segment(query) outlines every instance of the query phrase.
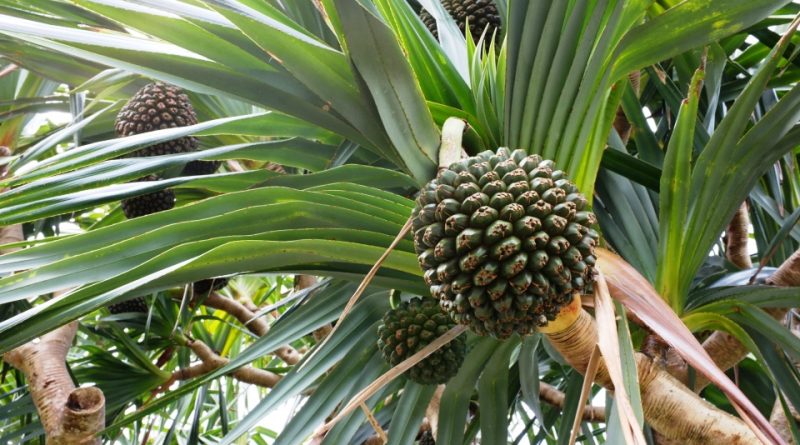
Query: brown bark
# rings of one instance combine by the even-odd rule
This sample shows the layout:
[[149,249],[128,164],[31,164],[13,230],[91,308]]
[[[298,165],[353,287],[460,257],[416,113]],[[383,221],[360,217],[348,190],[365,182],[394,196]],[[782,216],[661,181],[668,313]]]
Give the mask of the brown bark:
[[[780,399],[776,399],[770,417],[770,422],[789,445],[796,445],[791,432],[790,420],[787,417],[785,413]],[[787,402],[789,410],[792,415],[792,421],[800,428],[800,413],[791,403]]]
[[[72,322],[48,333],[3,355],[2,359],[19,370],[26,376],[31,394],[45,432],[47,445],[92,445],[102,443],[98,434],[105,427],[105,400],[102,391],[97,387],[76,388],[66,366],[67,353],[77,332],[78,322]],[[23,241],[24,237],[21,223],[0,228],[0,246]],[[10,153],[6,147],[0,147],[0,155],[7,157]],[[13,252],[20,248],[0,249],[0,254]],[[5,176],[5,169],[0,169],[0,176]]]
[[[635,357],[645,419],[657,431],[669,439],[675,439],[686,445],[705,445],[711,443],[738,444],[759,444],[757,436],[743,421],[719,409],[702,399],[671,376],[660,366],[644,354],[636,353]],[[595,321],[586,311],[581,310],[570,325],[557,331],[545,332],[553,346],[558,350],[571,366],[583,373],[587,368],[589,358],[598,341],[598,333]],[[594,380],[599,384],[611,389],[611,381],[602,359]]]
[[[23,232],[21,224],[16,224],[8,226],[0,228],[0,245],[5,245],[7,244],[20,242],[24,240]],[[4,249],[1,253],[9,253],[13,251],[18,250],[18,248],[10,248],[8,249]]]
[[[217,293],[212,293],[202,304],[225,312],[236,318],[242,324],[257,336],[264,336],[269,330],[268,323],[262,318],[256,316],[256,313],[249,309],[243,304],[231,298],[225,297]],[[291,346],[286,345],[279,348],[273,353],[289,365],[294,365],[302,358],[300,353]]]
[[726,230],[726,256],[729,261],[740,269],[748,269],[752,267],[752,262],[748,252],[749,228],[750,223],[749,219],[747,203],[743,202],[731,220]]
[[[787,401],[788,408],[792,418],[787,417],[780,399],[776,397],[770,417],[770,422],[789,445],[796,445],[791,430],[791,423],[800,428],[800,411],[791,402]],[[792,331],[796,336],[800,337],[800,330],[793,329]],[[795,362],[795,367],[800,368],[800,362]]]
[[438,425],[439,411],[441,404],[441,399],[446,385],[438,385],[426,409],[425,419],[427,420],[427,429],[429,429],[434,437],[436,437],[438,433]]
[[386,443],[383,438],[376,434],[377,435],[370,436],[364,443],[364,445],[383,445]]
[[294,275],[294,291],[300,291],[310,287],[317,283],[317,279],[315,276],[307,275]]
[[100,444],[100,438],[96,435],[104,428],[105,416],[105,401],[102,391],[95,387],[76,388],[66,366],[66,356],[77,331],[77,322],[73,322],[49,332],[38,339],[17,348],[5,354],[3,359],[25,374],[33,400],[44,428],[48,445],[81,445]]
[[[750,351],[733,336],[724,332],[716,331],[703,342],[703,346],[720,369],[727,370],[739,363]],[[786,260],[772,276],[767,279],[767,284],[783,287],[800,287],[800,249]],[[688,384],[688,366],[675,351],[670,351],[668,355],[667,368],[670,373],[684,384]],[[708,378],[698,373],[696,375],[694,389],[698,392],[709,384]],[[765,310],[776,319],[784,317],[788,310],[787,308],[774,308]]]
[[[294,291],[297,292],[310,287],[317,283],[317,279],[315,276],[307,275],[295,275],[294,280]],[[333,328],[332,324],[326,324],[313,332],[312,335],[316,342],[318,343],[324,340],[329,335]]]
[[[204,375],[228,364],[229,360],[220,356],[207,345],[201,341],[197,340],[191,340],[187,345],[197,356],[201,360],[201,364],[175,371],[167,386],[176,380],[185,380]],[[253,384],[264,387],[272,387],[280,380],[280,376],[269,371],[254,368],[250,366],[245,366],[232,372],[231,375],[238,380],[247,383]]]
[[[539,396],[541,401],[558,408],[563,409],[565,401],[565,394],[555,387],[544,382],[540,382]],[[582,420],[585,422],[606,423],[605,410],[603,407],[589,405],[584,407],[582,414]]]
[[777,271],[772,276],[767,279],[767,284],[782,287],[800,287],[800,249],[799,249],[779,267]]

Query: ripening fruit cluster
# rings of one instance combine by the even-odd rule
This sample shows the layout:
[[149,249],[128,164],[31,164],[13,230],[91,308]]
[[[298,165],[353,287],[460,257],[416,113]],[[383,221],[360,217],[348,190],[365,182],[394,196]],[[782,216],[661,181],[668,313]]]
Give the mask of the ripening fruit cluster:
[[[414,298],[385,313],[378,331],[378,347],[384,358],[391,366],[395,366],[414,354],[456,325],[441,311],[436,300],[429,298]],[[407,371],[408,378],[420,384],[437,384],[444,383],[456,374],[464,359],[466,343],[463,335],[453,340],[427,357]]]
[[587,200],[552,162],[518,149],[513,152],[501,147],[496,152],[488,151],[455,163],[444,169],[419,194],[413,214],[414,243],[425,281],[445,312],[457,322],[468,326],[478,334],[506,338],[515,333],[526,335],[555,318],[561,307],[570,302],[575,292],[588,293],[593,280],[594,250],[598,235],[591,227],[596,222],[595,217],[587,208]]

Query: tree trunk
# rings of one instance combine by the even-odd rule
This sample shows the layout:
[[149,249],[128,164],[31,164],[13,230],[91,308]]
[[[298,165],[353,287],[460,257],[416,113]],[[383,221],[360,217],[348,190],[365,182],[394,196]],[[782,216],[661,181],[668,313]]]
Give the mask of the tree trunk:
[[[698,396],[679,382],[651,359],[643,354],[637,352],[635,356],[645,419],[652,427],[666,438],[677,440],[686,445],[704,445],[715,443],[730,445],[758,444],[759,440],[755,434],[742,420],[719,409]],[[595,320],[584,310],[580,307],[580,299],[576,297],[571,306],[565,308],[556,320],[556,326],[548,326],[541,330],[572,367],[582,373],[586,372],[589,359],[599,340]],[[594,380],[599,384],[613,390],[607,369],[602,360]]]
[[77,331],[77,322],[72,322],[5,354],[3,358],[10,364],[24,373],[28,381],[30,392],[44,428],[48,445],[98,445],[102,442],[97,434],[104,428],[105,416],[105,401],[102,391],[95,387],[75,388],[66,366],[66,356]]

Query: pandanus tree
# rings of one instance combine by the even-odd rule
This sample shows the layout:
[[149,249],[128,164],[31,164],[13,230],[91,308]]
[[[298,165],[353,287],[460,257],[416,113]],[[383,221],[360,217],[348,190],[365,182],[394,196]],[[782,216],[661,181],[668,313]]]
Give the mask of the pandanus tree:
[[[3,156],[0,201],[0,352],[5,360],[0,378],[0,441],[46,440],[50,443],[353,443],[571,443],[797,443],[800,342],[795,325],[800,283],[800,97],[796,31],[800,6],[785,0],[493,2],[491,27],[479,29],[486,2],[379,0],[264,1],[242,0],[0,0],[0,80]],[[131,201],[160,198],[159,212],[132,215]],[[41,112],[69,112],[69,122],[39,124]],[[465,3],[454,21],[445,7]]]

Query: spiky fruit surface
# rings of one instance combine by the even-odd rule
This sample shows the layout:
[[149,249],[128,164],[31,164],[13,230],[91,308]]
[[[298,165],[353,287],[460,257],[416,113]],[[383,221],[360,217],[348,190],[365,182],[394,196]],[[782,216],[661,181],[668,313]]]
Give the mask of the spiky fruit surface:
[[[197,118],[188,97],[180,88],[160,82],[155,82],[145,86],[138,91],[118,113],[115,125],[115,130],[119,136],[128,136],[162,129],[187,126],[197,124]],[[190,152],[197,148],[198,142],[195,137],[183,137],[142,148],[131,155],[140,157]]]
[[112,314],[129,313],[135,312],[136,313],[147,313],[149,309],[146,302],[144,297],[137,297],[132,299],[127,300],[117,303],[109,305],[108,308]]
[[209,161],[195,160],[187,163],[182,172],[182,176],[188,176],[207,175],[215,173],[222,163],[219,161]]
[[[467,21],[469,22],[469,29],[474,41],[477,42],[488,25],[487,36],[491,37],[501,26],[501,20],[494,2],[490,0],[441,0],[442,5],[454,20],[462,32],[465,32]],[[420,18],[433,35],[438,38],[438,32],[435,18],[423,8],[420,13]]]
[[193,283],[193,289],[195,296],[208,294],[210,292],[219,290],[227,286],[228,282],[228,278],[211,278],[198,281]]
[[[172,189],[166,189],[122,200],[121,206],[126,218],[130,219],[166,210],[172,209],[175,204],[175,195]],[[142,181],[154,181],[160,179],[154,175],[150,175],[139,180]]]
[[596,222],[594,215],[588,211],[586,199],[551,161],[517,150],[512,153],[505,147],[494,152],[488,151],[455,163],[440,171],[436,179],[428,183],[418,196],[413,214],[414,245],[427,283],[443,309],[458,323],[466,325],[478,334],[506,338],[515,332],[525,336],[555,317],[562,306],[570,302],[574,292],[588,292],[593,280],[594,252],[597,233],[589,227]]
[[[395,366],[423,348],[456,325],[442,312],[436,300],[429,298],[415,298],[401,304],[385,314],[378,331],[379,337],[378,346],[386,360],[391,366]],[[456,374],[464,359],[466,344],[464,336],[459,336],[418,363],[407,372],[407,376],[413,381],[423,384],[437,384],[444,383]]]

